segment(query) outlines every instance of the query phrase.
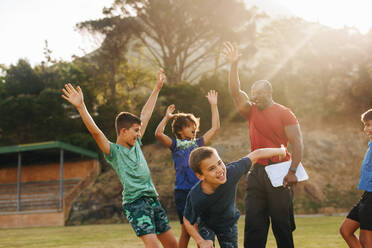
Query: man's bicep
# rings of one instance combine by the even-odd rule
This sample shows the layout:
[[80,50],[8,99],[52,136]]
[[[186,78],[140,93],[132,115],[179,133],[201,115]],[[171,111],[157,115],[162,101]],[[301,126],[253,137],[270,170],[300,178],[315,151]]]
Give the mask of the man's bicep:
[[296,125],[290,125],[285,127],[285,132],[287,137],[289,141],[292,145],[298,141],[301,141],[302,143],[302,135],[299,124],[294,124]]
[[[238,100],[235,101],[235,106],[236,104],[237,109],[241,115],[245,117],[245,116],[249,115],[252,105],[252,104],[249,100],[248,96],[246,96],[245,92],[241,92],[243,93],[239,98],[238,96]],[[245,94],[245,98],[244,96]]]

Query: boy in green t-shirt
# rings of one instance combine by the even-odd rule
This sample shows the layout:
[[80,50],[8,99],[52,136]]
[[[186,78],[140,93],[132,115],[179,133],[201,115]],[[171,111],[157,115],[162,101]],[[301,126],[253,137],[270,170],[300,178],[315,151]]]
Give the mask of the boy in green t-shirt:
[[158,199],[158,194],[152,182],[149,169],[140,147],[142,145],[141,140],[153,111],[159,92],[162,87],[165,77],[162,69],[159,69],[157,83],[141,112],[140,118],[128,112],[122,112],[117,115],[115,125],[117,133],[117,138],[116,143],[111,143],[97,126],[87,110],[84,102],[82,90],[79,86],[75,89],[71,84],[66,84],[63,93],[62,97],[72,104],[78,111],[85,125],[104,154],[105,159],[110,163],[117,173],[123,186],[123,206],[126,217],[131,224],[137,236],[141,238],[146,247],[159,247],[158,240],[162,243],[163,247],[177,247],[177,243],[168,221],[167,216]]

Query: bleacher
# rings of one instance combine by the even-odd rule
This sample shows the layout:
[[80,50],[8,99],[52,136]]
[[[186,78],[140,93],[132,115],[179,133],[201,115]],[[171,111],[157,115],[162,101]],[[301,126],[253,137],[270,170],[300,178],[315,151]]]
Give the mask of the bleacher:
[[[20,194],[21,202],[20,207],[22,211],[47,210],[58,210],[60,205],[59,201],[60,197],[60,180],[53,180],[51,181],[27,182],[21,184],[21,196]],[[13,212],[17,211],[17,183],[12,183],[10,184],[0,184],[0,213]],[[63,181],[63,191],[64,195],[71,191],[72,188],[78,183],[79,183],[80,179],[67,179]]]

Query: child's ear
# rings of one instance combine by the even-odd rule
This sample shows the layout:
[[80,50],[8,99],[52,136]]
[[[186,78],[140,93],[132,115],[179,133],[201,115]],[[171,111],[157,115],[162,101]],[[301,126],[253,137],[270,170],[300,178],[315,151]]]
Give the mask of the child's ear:
[[122,135],[124,135],[127,130],[128,129],[123,128],[121,129],[119,134]]
[[199,180],[204,180],[204,178],[203,174],[201,174],[197,172],[195,174]]

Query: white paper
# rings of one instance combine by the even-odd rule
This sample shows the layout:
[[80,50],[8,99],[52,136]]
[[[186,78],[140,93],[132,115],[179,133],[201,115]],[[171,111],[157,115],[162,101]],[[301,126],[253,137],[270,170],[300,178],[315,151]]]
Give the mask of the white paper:
[[[291,164],[291,161],[286,161],[284,162],[283,162],[266,166],[265,165],[265,169],[272,184],[274,188],[275,187],[283,186],[283,180],[284,178],[287,174]],[[298,181],[303,181],[308,179],[309,177],[301,163],[300,162],[297,168],[296,175]]]

